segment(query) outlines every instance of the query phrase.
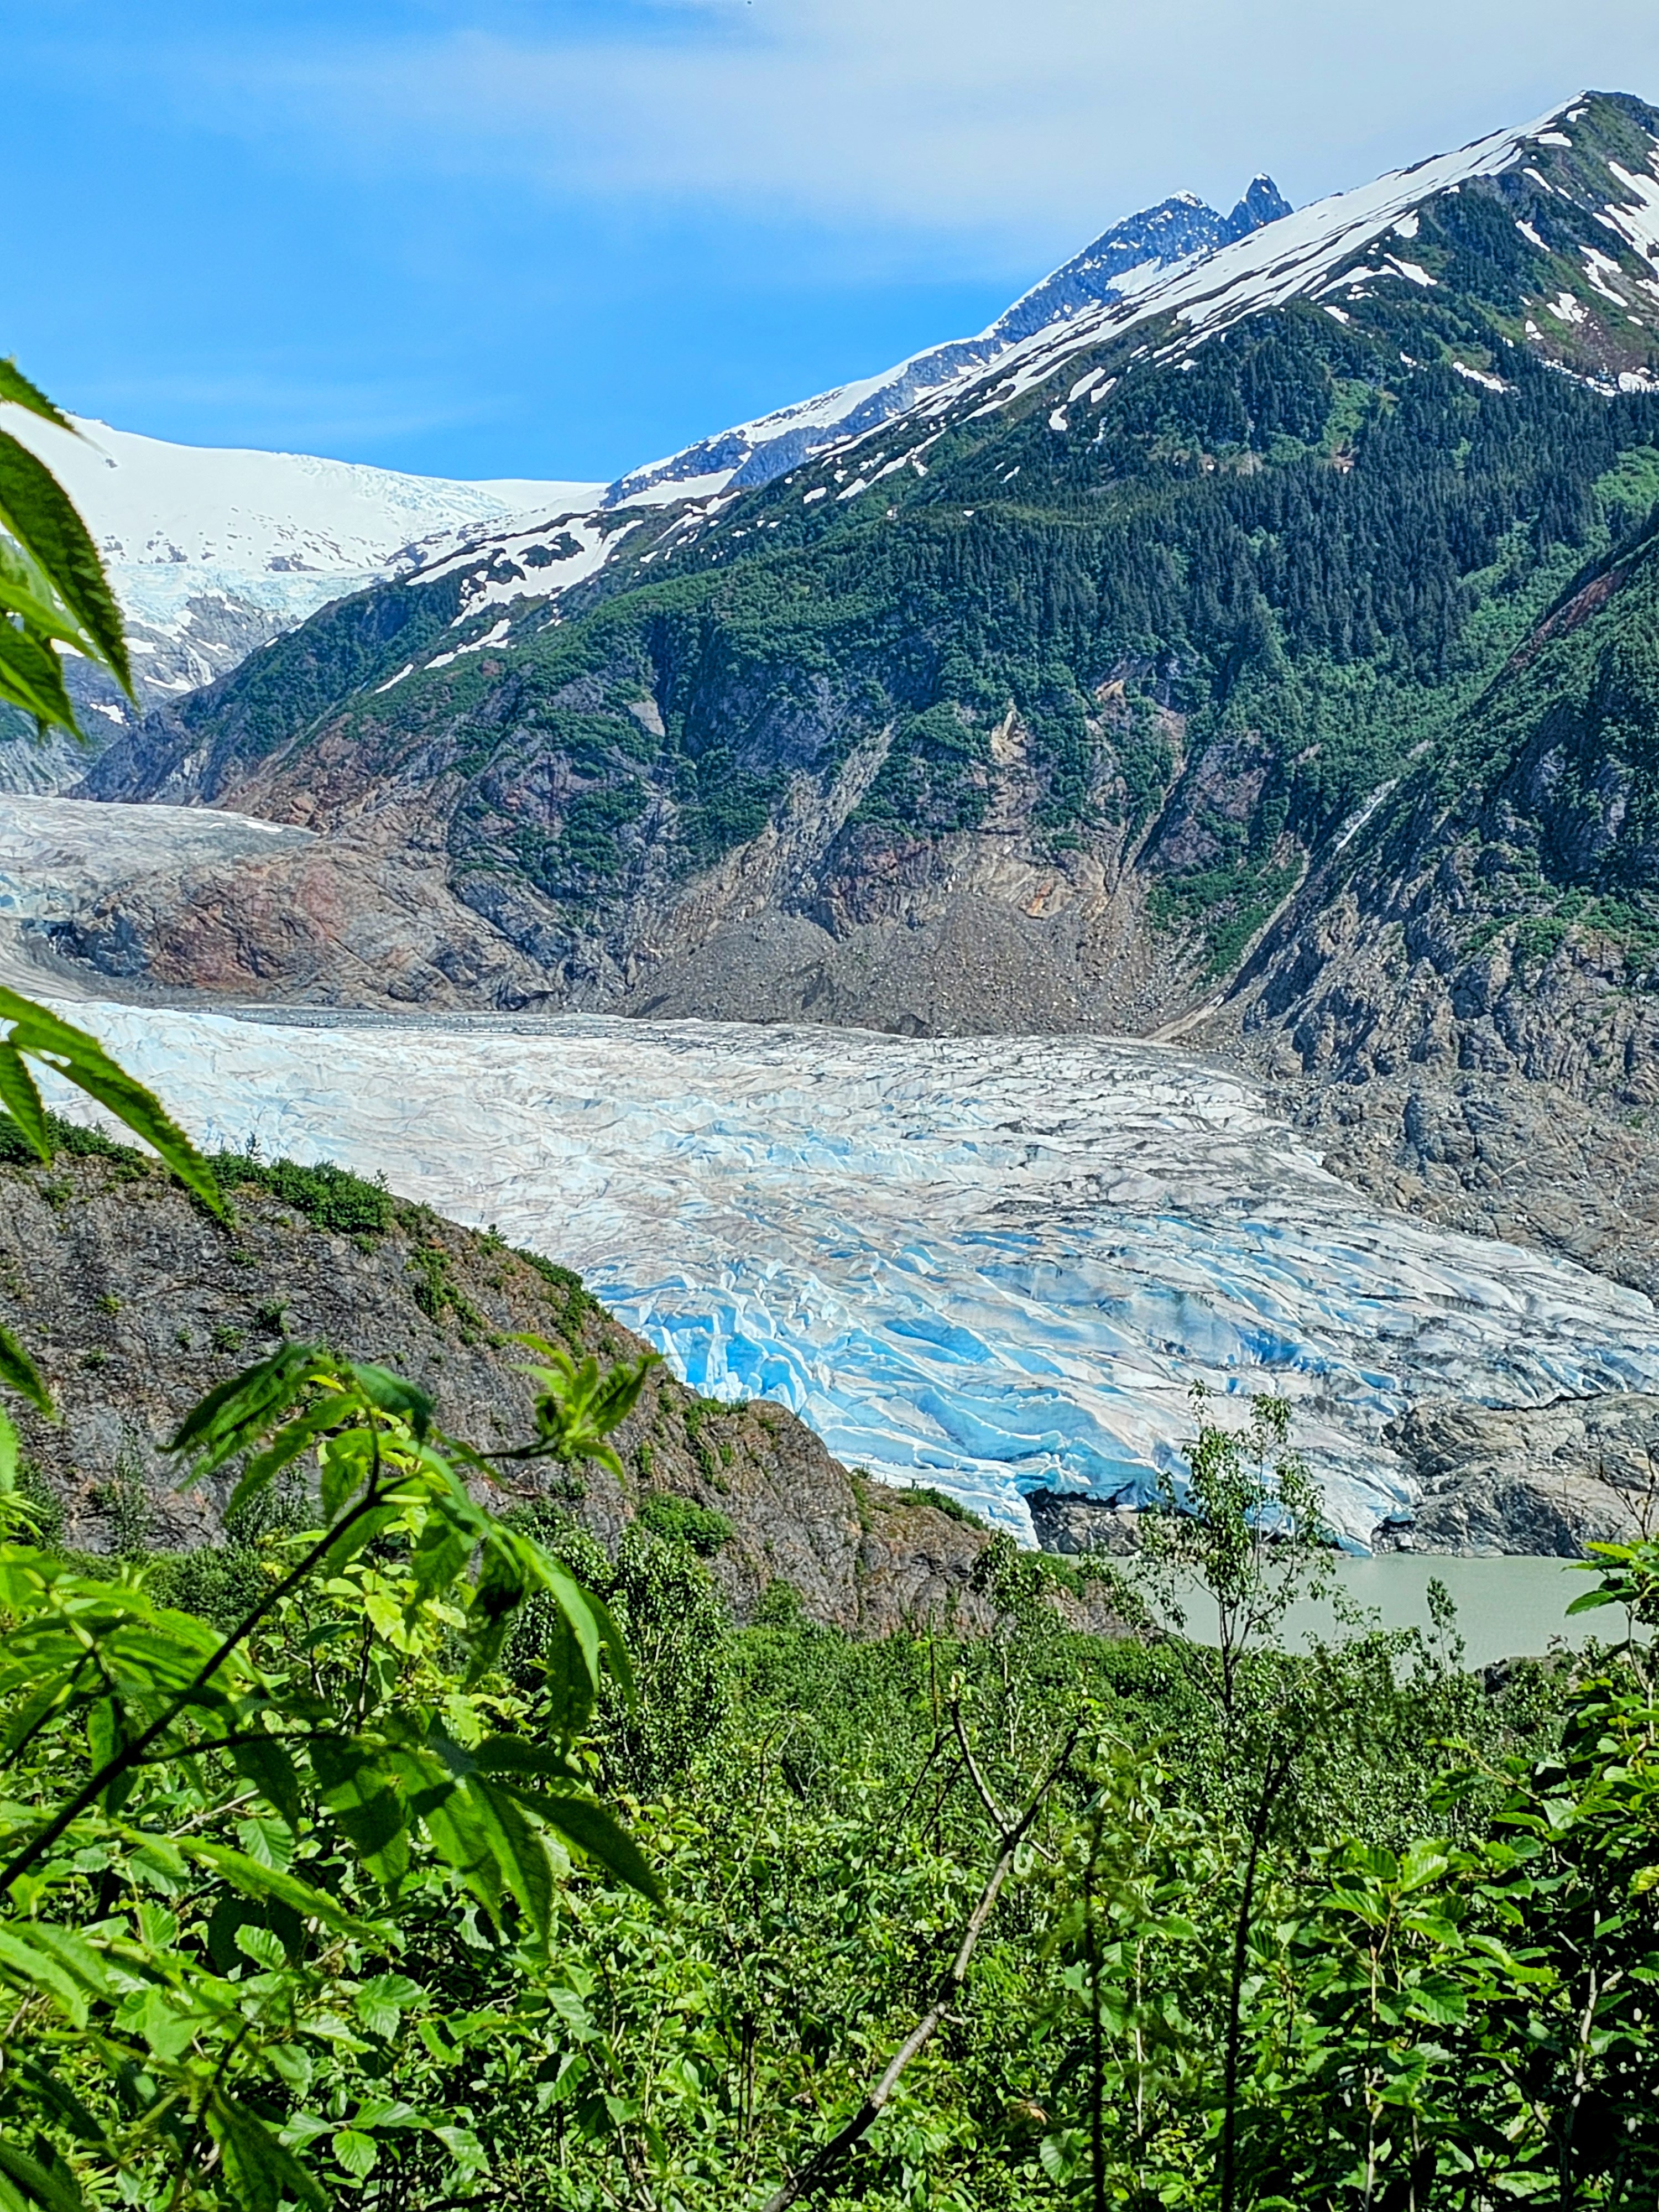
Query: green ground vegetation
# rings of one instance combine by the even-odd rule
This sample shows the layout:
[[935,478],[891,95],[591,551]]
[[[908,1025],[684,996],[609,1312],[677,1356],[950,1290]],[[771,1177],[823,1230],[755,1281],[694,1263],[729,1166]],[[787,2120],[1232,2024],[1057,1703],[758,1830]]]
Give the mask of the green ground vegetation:
[[[1107,1638],[1069,1627],[1058,1595],[1094,1583],[993,1537],[975,1577],[985,1627],[942,1615],[874,1643],[813,1626],[780,1583],[746,1629],[733,1626],[709,1572],[714,1517],[646,1512],[610,1550],[550,1504],[440,1536],[459,1506],[417,1479],[419,1404],[380,1379],[312,1366],[285,1409],[257,1382],[198,1425],[219,1450],[307,1419],[322,1460],[247,1481],[221,1547],[110,1567],[28,1545],[21,1497],[0,1570],[9,1752],[0,1979],[13,2008],[0,2084],[7,2183],[18,2203],[450,2205],[916,2208],[1648,2205],[1659,2175],[1659,2037],[1650,2011],[1659,1956],[1659,1722],[1642,1624],[1659,1615],[1659,1547],[1607,1553],[1599,1589],[1637,1639],[1507,1669],[1492,1686],[1464,1671],[1448,1603],[1426,1636],[1350,1624],[1330,1646],[1286,1657],[1273,1632],[1327,1559],[1316,1496],[1271,1401],[1239,1431],[1200,1411],[1188,1483],[1152,1522],[1146,1572],[1116,1594],[1138,1632]],[[1213,1593],[1219,1643],[1194,1646],[1161,1626],[1166,1577],[1196,1576]],[[341,1459],[396,1485],[399,1504],[349,1547]],[[603,1447],[603,1377],[569,1374],[559,1416],[567,1445]],[[186,1709],[162,1660],[190,1668],[241,1631],[212,1698]],[[319,1477],[336,1506],[332,1558],[319,1553]],[[111,1771],[165,1712],[146,1753]]]

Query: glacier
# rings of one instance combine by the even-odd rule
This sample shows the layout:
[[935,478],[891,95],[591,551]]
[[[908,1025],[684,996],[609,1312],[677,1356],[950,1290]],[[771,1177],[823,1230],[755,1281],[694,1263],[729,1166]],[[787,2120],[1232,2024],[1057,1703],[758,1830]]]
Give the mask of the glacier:
[[[1354,1549],[1411,1503],[1409,1477],[1384,1431],[1414,1403],[1453,1395],[1510,1407],[1601,1391],[1659,1389],[1659,1317],[1646,1297],[1544,1255],[1441,1231],[1374,1209],[1327,1171],[1253,1083],[1175,1047],[1083,1036],[919,1040],[848,1031],[635,1021],[618,1017],[410,1018],[170,1010],[92,1002],[67,1008],[157,1091],[203,1145],[337,1163],[570,1266],[696,1390],[720,1400],[762,1395],[793,1407],[843,1461],[887,1481],[931,1483],[1030,1540],[1026,1492],[1041,1486],[1113,1498],[1146,1496],[1164,1470],[1180,1477],[1195,1382],[1235,1399],[1270,1389],[1291,1399],[1296,1440],[1323,1483],[1332,1524]],[[97,1112],[68,1093],[63,1111]]]
[[[53,471],[95,538],[125,622],[140,708],[161,708],[225,673],[252,652],[330,603],[417,565],[422,544],[538,507],[543,514],[592,507],[603,484],[514,479],[472,483],[434,478],[300,454],[181,446],[75,416],[68,431],[10,405],[2,405],[0,428],[19,439]],[[37,748],[0,746],[0,786],[50,792],[78,783],[89,763],[71,739]],[[138,717],[112,684],[83,661],[70,661],[70,690],[91,729],[130,727]]]
[[73,434],[9,405],[0,410],[0,422],[52,468],[96,540],[127,617],[157,631],[188,629],[192,599],[227,592],[283,624],[296,624],[321,605],[384,577],[413,544],[478,522],[502,520],[533,507],[586,508],[604,492],[603,484],[513,479],[476,483],[441,479],[301,454],[183,446],[72,416]]

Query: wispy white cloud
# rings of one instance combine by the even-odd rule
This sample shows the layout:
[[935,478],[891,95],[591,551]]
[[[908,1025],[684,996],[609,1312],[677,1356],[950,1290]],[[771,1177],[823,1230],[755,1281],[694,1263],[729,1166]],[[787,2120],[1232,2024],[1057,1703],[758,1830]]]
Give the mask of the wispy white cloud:
[[660,0],[612,16],[615,30],[546,6],[418,11],[392,36],[317,31],[298,43],[197,46],[185,80],[211,78],[229,127],[293,133],[299,127],[341,161],[419,165],[498,179],[504,189],[624,201],[704,203],[826,224],[975,241],[994,257],[1080,237],[1115,213],[1188,185],[1212,197],[1233,191],[1261,165],[1302,198],[1504,123],[1591,82],[1654,90],[1650,0],[1601,0],[1595,9],[1561,9],[1558,0],[1397,0],[1389,10],[1334,8],[1323,0]]
[[145,375],[117,368],[100,380],[97,404],[118,422],[191,418],[198,441],[226,440],[307,451],[349,450],[372,438],[410,438],[477,423],[487,416],[488,409],[449,392],[441,395],[407,377],[332,378],[296,367],[257,370],[218,368]]

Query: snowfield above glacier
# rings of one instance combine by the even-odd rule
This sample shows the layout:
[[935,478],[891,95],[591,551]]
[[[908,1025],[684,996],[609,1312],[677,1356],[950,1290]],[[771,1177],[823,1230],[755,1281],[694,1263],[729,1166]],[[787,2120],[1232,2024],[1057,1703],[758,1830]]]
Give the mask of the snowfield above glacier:
[[183,446],[80,420],[73,435],[9,406],[0,410],[0,425],[33,447],[66,489],[102,551],[124,612],[154,629],[178,628],[191,598],[204,592],[230,591],[287,623],[299,622],[325,602],[380,578],[405,548],[437,535],[541,506],[573,509],[589,507],[605,489],[600,484],[515,480],[477,483],[429,477],[301,454]]
[[[79,419],[73,434],[12,406],[0,407],[0,427],[26,444],[55,472],[98,544],[126,625],[140,705],[159,707],[209,683],[327,604],[415,566],[422,543],[534,509],[539,520],[552,512],[592,507],[605,488],[597,483],[507,480],[482,483],[432,478],[301,454],[182,446]],[[59,739],[42,748],[0,747],[0,787],[50,791],[78,782],[88,761],[70,740]],[[70,684],[88,731],[102,736],[133,720],[128,703],[100,672],[77,660],[70,662]]]
[[845,1462],[890,1480],[932,1482],[1030,1539],[1024,1493],[1040,1486],[1110,1498],[1146,1497],[1163,1469],[1179,1474],[1194,1382],[1228,1395],[1282,1390],[1344,1539],[1364,1548],[1379,1522],[1410,1510],[1409,1479],[1384,1430],[1413,1406],[1446,1397],[1519,1407],[1584,1393],[1659,1389],[1659,1319],[1647,1298],[1537,1253],[1442,1231],[1370,1208],[1287,1129],[1255,1085],[1173,1048],[1089,1038],[951,1040],[579,1017],[546,1022],[270,1020],[92,1004],[72,1010],[210,1146],[337,1162],[569,1265],[695,1389],[717,1398],[764,1395],[791,1406]]

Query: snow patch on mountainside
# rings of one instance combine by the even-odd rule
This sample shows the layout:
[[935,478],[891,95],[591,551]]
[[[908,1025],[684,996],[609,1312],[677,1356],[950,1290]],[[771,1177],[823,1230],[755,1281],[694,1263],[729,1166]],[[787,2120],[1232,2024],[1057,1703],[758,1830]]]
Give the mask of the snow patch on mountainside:
[[200,594],[225,591],[279,617],[297,622],[331,599],[386,573],[406,547],[444,532],[545,504],[590,507],[604,488],[596,484],[509,480],[481,484],[428,477],[305,455],[179,446],[82,419],[74,436],[9,406],[0,410],[0,423],[48,464],[73,500],[103,554],[125,611],[150,628],[181,633],[190,629],[189,601]]
[[[1559,107],[1527,128],[1494,132],[1464,147],[1295,210],[1214,252],[1165,271],[1152,271],[1128,298],[1109,301],[1032,334],[988,371],[972,371],[915,409],[918,419],[936,420],[996,377],[992,404],[1009,404],[1048,379],[1068,359],[1164,315],[1174,314],[1183,327],[1182,347],[1249,314],[1313,295],[1358,254],[1396,230],[1405,239],[1416,234],[1415,211],[1425,200],[1478,177],[1495,175],[1523,158],[1529,143],[1547,143],[1549,127],[1565,111]],[[1384,253],[1375,269],[1354,273],[1358,280],[1390,278],[1420,287],[1433,282],[1419,264]]]
[[[1055,437],[1093,434],[1094,414],[1120,381],[1094,365],[1076,374],[1074,358],[1147,328],[1149,358],[1174,361],[1243,318],[1301,299],[1321,299],[1339,319],[1348,314],[1329,295],[1359,303],[1379,288],[1427,292],[1437,280],[1407,253],[1425,204],[1477,178],[1497,175],[1565,137],[1557,127],[1582,94],[1528,126],[1501,131],[1298,210],[1290,210],[1267,179],[1259,179],[1228,219],[1186,198],[1128,220],[1036,287],[980,337],[934,349],[894,369],[763,417],[617,480],[604,495],[607,507],[684,501],[685,509],[647,560],[665,560],[711,528],[736,494],[810,463],[802,501],[848,501],[902,467],[926,473],[921,455],[952,422],[1000,412],[1041,386],[1055,387],[1048,422]],[[1644,252],[1659,185],[1610,164],[1618,194],[1602,212],[1608,228]],[[475,560],[490,535],[487,526],[469,533]]]

